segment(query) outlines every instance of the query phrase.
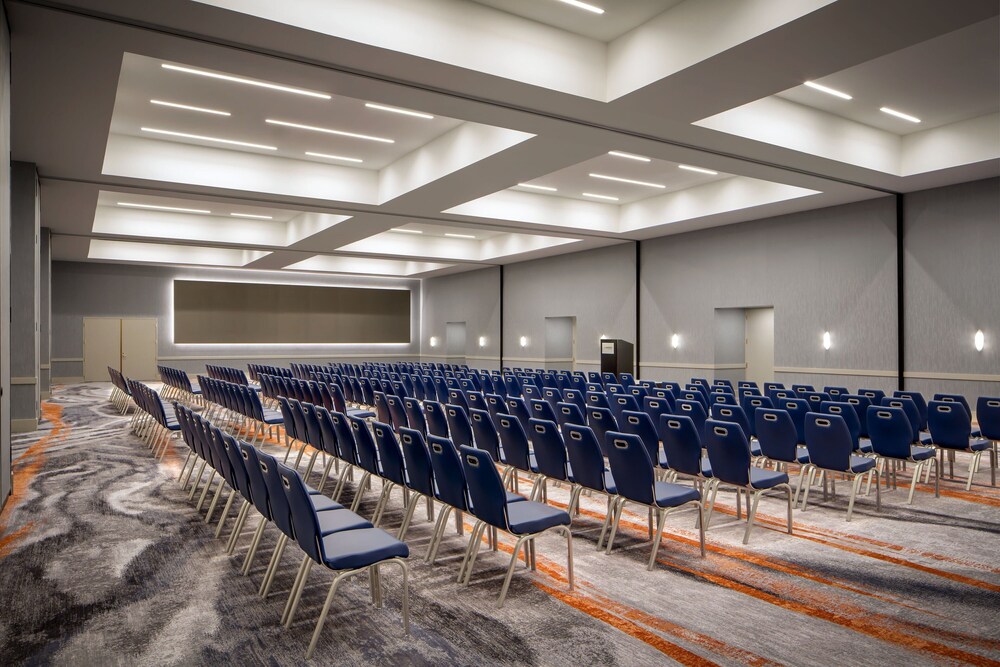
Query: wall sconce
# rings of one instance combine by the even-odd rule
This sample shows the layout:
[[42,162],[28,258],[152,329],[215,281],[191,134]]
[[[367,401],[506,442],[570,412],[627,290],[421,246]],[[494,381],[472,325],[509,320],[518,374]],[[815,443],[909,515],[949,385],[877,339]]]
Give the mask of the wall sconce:
[[437,347],[439,342],[439,338],[435,336],[431,336],[429,342],[431,347]]
[[974,345],[976,350],[980,352],[984,349],[985,343],[985,338],[984,334],[982,330],[977,330],[974,336]]
[[519,341],[520,347],[525,348],[528,344],[528,338],[525,336],[520,336]]
[[604,340],[609,338],[610,337],[606,334],[601,334],[600,337],[601,340]]
[[484,336],[480,336],[478,340],[478,344],[480,348],[482,348],[486,347],[487,343],[487,338]]
[[680,335],[675,333],[671,336],[670,341],[671,347],[676,350],[680,344]]
[[822,343],[824,350],[830,350],[832,343],[831,339],[831,335],[829,331],[824,331],[822,338]]

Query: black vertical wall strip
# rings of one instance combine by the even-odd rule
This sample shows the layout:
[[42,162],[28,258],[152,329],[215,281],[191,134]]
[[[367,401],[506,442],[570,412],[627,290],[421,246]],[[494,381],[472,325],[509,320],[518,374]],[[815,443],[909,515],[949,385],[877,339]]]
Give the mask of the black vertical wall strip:
[[504,265],[499,265],[499,355],[500,359],[499,363],[501,371],[503,369],[504,347]]
[[641,319],[640,315],[641,291],[641,241],[636,240],[635,245],[635,338],[634,353],[635,355],[633,372],[636,377],[641,377],[640,358],[641,360],[641,334],[640,325]]
[[905,222],[904,217],[904,195],[900,193],[895,195],[896,205],[896,245],[897,307],[897,376],[898,388],[901,390],[905,389],[905,281],[904,271],[905,259],[904,254],[905,250],[904,245]]

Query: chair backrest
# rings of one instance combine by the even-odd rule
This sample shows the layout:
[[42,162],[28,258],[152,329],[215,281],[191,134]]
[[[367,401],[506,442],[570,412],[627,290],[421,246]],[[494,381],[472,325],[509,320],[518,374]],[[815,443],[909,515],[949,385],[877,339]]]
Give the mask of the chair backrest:
[[632,434],[638,436],[645,447],[650,460],[655,467],[659,462],[659,437],[656,427],[648,414],[644,412],[630,410],[621,412],[621,417],[618,422],[620,432]]
[[250,484],[245,462],[240,450],[240,442],[234,437],[228,434],[223,434],[223,445],[229,460],[232,472],[232,479],[234,483],[234,488],[248,501],[252,501]]
[[798,396],[794,390],[787,389],[783,388],[774,388],[768,390],[767,394],[773,405],[778,406],[779,402],[782,400],[797,398]]
[[710,404],[707,391],[702,391],[699,386],[693,386],[692,388],[683,390],[680,392],[678,400],[697,402],[701,404],[707,414]]
[[432,468],[437,490],[435,494],[436,498],[449,505],[463,511],[467,510],[467,492],[466,481],[463,467],[457,451],[449,439],[431,435],[427,441]]
[[706,420],[703,442],[707,449],[714,477],[723,482],[740,486],[747,486],[750,482],[750,474],[751,456],[748,439],[737,424],[712,420]]
[[675,414],[684,415],[690,417],[700,432],[704,433],[705,424],[708,418],[705,408],[699,401],[683,399],[676,400]]
[[542,399],[530,399],[530,412],[531,418],[557,422],[557,417],[553,405],[546,400]]
[[785,388],[783,383],[775,382],[764,382],[764,391],[769,394],[772,390],[781,389]]
[[909,459],[911,455],[911,445],[914,439],[910,420],[902,408],[898,408],[870,405],[867,409],[867,420],[869,427],[869,437],[871,441],[873,450],[877,455],[882,456],[901,459]]
[[520,470],[530,471],[530,450],[526,433],[520,420],[513,415],[500,413],[496,418],[495,422],[505,456],[506,463]]
[[574,388],[563,390],[563,402],[573,403],[577,405],[581,412],[585,409],[586,403],[584,393]]
[[714,405],[726,405],[737,406],[739,405],[736,398],[732,393],[713,393],[711,397],[711,406],[714,413]]
[[463,446],[459,449],[471,504],[471,511],[475,516],[488,524],[504,529],[508,529],[507,512],[507,498],[500,476],[492,460],[485,451]]
[[243,459],[250,490],[251,500],[259,513],[267,520],[271,521],[271,514],[266,482],[262,474],[258,457],[255,448],[247,443],[239,441],[240,454]]
[[261,450],[256,450],[260,471],[266,485],[270,505],[271,519],[281,532],[292,538],[293,533],[290,510],[280,477],[277,459]]
[[531,434],[531,440],[539,472],[547,477],[560,480],[567,480],[567,467],[568,456],[563,439],[554,421],[532,418],[529,423]]
[[823,392],[829,395],[831,399],[836,401],[839,396],[847,394],[850,394],[850,392],[846,387],[840,386],[826,386],[823,388]]
[[810,410],[809,404],[805,399],[798,398],[779,399],[778,404],[779,408],[788,411],[796,428],[800,444],[805,444],[805,416]]
[[847,425],[850,433],[854,449],[857,450],[860,448],[860,434],[861,428],[857,413],[853,406],[847,402],[825,401],[821,405],[820,413],[829,414],[841,416]]
[[760,395],[743,395],[741,398],[741,406],[751,426],[751,430],[750,435],[757,436],[755,414],[758,409],[763,408],[770,409],[774,407],[769,397]]
[[936,393],[933,397],[933,401],[944,402],[953,402],[961,404],[965,410],[966,414],[971,418],[971,408],[965,396],[958,394]]
[[980,396],[977,401],[977,407],[976,414],[980,429],[983,437],[995,441],[1000,441],[1000,397],[994,397]]
[[485,410],[481,410],[473,408],[469,413],[474,441],[477,448],[487,451],[496,462],[501,462],[499,436],[495,427],[493,417]]
[[664,414],[659,417],[659,431],[668,467],[682,474],[693,476],[702,476],[702,451],[701,434],[692,419],[686,415]]
[[521,423],[522,427],[526,430],[528,426],[528,422],[531,417],[530,411],[528,410],[526,402],[523,397],[508,397],[506,401],[506,408],[505,413],[515,416]]
[[[653,396],[646,396],[643,400],[642,410],[649,416],[655,426],[659,429],[660,421],[660,416],[664,414],[670,414],[674,411],[670,404],[666,399]],[[662,441],[662,433],[660,438]]]
[[391,423],[394,429],[398,432],[400,428],[405,428],[409,426],[409,420],[403,402],[404,398],[398,396],[388,395],[386,401],[391,419]]
[[372,434],[363,418],[348,416],[348,421],[352,430],[358,459],[358,465],[366,471],[376,475],[381,475],[378,458],[377,449]]
[[587,423],[593,431],[600,445],[606,445],[605,434],[609,431],[618,431],[618,424],[616,418],[609,408],[602,407],[588,406],[587,413]]
[[872,405],[880,405],[882,400],[885,396],[885,392],[877,389],[869,389],[859,388],[856,394],[868,397]]
[[651,505],[654,501],[653,489],[655,480],[653,464],[649,458],[647,448],[637,434],[612,431],[606,434],[606,448],[609,464],[616,483],[618,494],[633,501]]
[[423,434],[427,434],[427,425],[421,403],[417,399],[411,398],[403,398],[403,405],[407,418],[408,427],[418,430]]
[[605,492],[605,469],[603,452],[592,429],[588,426],[576,424],[567,424],[563,429],[564,442],[567,452],[568,459],[574,475],[575,482],[587,488]]
[[713,418],[718,421],[737,423],[748,437],[754,433],[754,429],[751,424],[746,414],[740,406],[736,405],[727,405],[717,404],[713,406],[712,413]]
[[952,449],[968,449],[971,433],[971,421],[968,411],[957,401],[946,401],[932,400],[928,406],[928,424],[933,442],[936,446]]
[[855,448],[849,429],[843,417],[839,415],[808,412],[805,417],[805,427],[806,443],[810,456],[810,462],[823,469],[842,471],[849,471],[851,467],[851,455]]
[[914,401],[908,397],[891,397],[887,396],[882,398],[881,405],[887,407],[893,407],[902,409],[910,421],[915,440],[919,440],[919,435],[921,420],[919,410]]
[[559,402],[556,407],[556,414],[557,422],[562,429],[568,424],[586,425],[586,419],[580,406],[572,402]]
[[416,429],[406,428],[401,428],[399,434],[400,443],[406,472],[406,485],[417,492],[430,497],[434,496],[434,479],[430,456],[422,433]]
[[860,426],[860,437],[868,437],[867,418],[867,409],[872,403],[870,398],[857,394],[847,394],[840,397],[837,401],[850,404],[855,410],[858,415]]
[[447,438],[449,434],[447,419],[444,407],[442,403],[435,401],[425,401],[423,405],[426,422],[429,435],[434,435],[440,437]]
[[457,446],[473,446],[474,438],[472,427],[468,414],[465,408],[459,405],[453,404],[447,404],[444,408],[452,442]]
[[611,405],[607,394],[602,391],[588,391],[586,394],[586,403],[587,407],[600,407],[610,409]]
[[672,389],[661,387],[654,387],[650,392],[651,397],[666,401],[671,411],[675,410],[675,403],[677,395]]
[[831,400],[830,395],[824,392],[812,391],[806,391],[804,392],[800,392],[800,397],[806,400],[813,412],[820,412],[822,402]]
[[794,423],[789,413],[785,410],[768,408],[758,408],[755,413],[755,430],[762,455],[773,461],[796,462],[799,437]]
[[390,425],[375,421],[371,424],[381,465],[381,473],[383,477],[401,486],[405,484],[404,462],[400,445],[396,438],[395,433]]
[[918,426],[919,430],[926,430],[927,426],[927,415],[928,413],[927,402],[922,393],[915,391],[896,390],[892,393],[894,397],[903,397],[911,399],[918,410],[919,420]]
[[316,562],[322,562],[321,543],[321,534],[317,516],[309,497],[308,491],[298,472],[280,463],[276,463],[281,487],[289,508],[293,530],[293,537],[304,552]]
[[759,393],[760,390],[758,384],[754,381],[744,380],[740,380],[737,384],[738,389],[742,389],[746,388],[750,389],[755,390]]

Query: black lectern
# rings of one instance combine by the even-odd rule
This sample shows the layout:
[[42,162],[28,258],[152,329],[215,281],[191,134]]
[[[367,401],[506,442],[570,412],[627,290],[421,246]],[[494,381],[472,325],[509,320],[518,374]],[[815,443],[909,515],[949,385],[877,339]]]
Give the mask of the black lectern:
[[625,340],[613,339],[600,339],[601,359],[601,373],[609,372],[619,376],[623,373],[634,373],[634,351],[633,344]]

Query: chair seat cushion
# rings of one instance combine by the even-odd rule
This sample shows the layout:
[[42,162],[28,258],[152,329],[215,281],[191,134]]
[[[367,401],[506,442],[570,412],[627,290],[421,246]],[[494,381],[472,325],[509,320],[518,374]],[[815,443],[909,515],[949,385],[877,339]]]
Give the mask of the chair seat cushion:
[[320,534],[325,535],[346,530],[352,530],[364,528],[371,528],[372,524],[348,509],[341,508],[337,509],[326,510],[317,512]]
[[762,451],[761,447],[759,443],[756,439],[750,440],[750,452],[753,457],[757,457],[762,456]]
[[266,424],[282,424],[284,420],[280,411],[267,408],[263,409],[263,422]]
[[604,481],[605,489],[609,494],[613,495],[617,495],[617,486],[611,471],[606,469],[604,472]]
[[523,534],[536,533],[558,525],[570,525],[570,515],[565,511],[542,503],[530,501],[525,501],[508,505],[507,512],[510,531],[515,534]]
[[788,476],[785,472],[781,472],[763,469],[755,467],[750,467],[750,482],[751,486],[757,489],[768,489],[778,485],[788,483]]
[[970,436],[974,438],[980,438],[982,437],[982,433],[980,428],[973,428],[971,431]]
[[920,461],[929,459],[935,457],[935,449],[928,447],[911,446],[911,458],[916,461]]
[[927,445],[932,443],[934,438],[929,434],[921,434],[919,437],[919,443],[922,445]]
[[874,451],[873,446],[869,438],[861,437],[859,440],[857,451],[865,453],[870,453]]
[[714,475],[710,460],[707,455],[702,457],[701,465],[702,475],[709,478],[714,477]]
[[364,567],[395,557],[408,558],[409,550],[406,544],[398,540],[379,528],[362,528],[360,529],[344,531],[324,536],[321,542],[323,560],[328,567],[338,570],[353,569]]
[[798,445],[796,451],[795,462],[801,464],[809,463],[810,461],[808,450],[804,445]]
[[513,503],[518,502],[525,501],[528,499],[523,496],[519,494],[512,492],[507,491],[506,494],[507,503]]
[[328,497],[319,493],[314,494],[310,493],[309,498],[315,511],[337,510],[344,509],[344,506],[334,501]]
[[656,481],[654,485],[655,499],[656,505],[660,507],[676,507],[691,501],[697,501],[701,499],[701,495],[697,489],[690,487],[672,483]]
[[354,417],[364,419],[372,418],[376,416],[374,412],[368,410],[360,409],[348,409],[346,414],[350,417]]
[[876,464],[876,460],[872,458],[862,457],[852,455],[850,461],[850,470],[855,473],[865,472],[873,468]]
[[969,447],[970,451],[980,451],[989,449],[991,446],[991,441],[987,440],[976,440],[970,441],[970,445]]

